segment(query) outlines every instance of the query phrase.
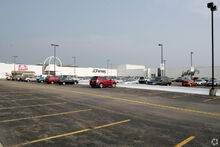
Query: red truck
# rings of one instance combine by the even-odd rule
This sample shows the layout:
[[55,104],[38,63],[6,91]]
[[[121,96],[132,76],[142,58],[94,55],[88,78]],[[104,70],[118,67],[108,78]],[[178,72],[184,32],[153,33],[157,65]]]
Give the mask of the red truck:
[[58,76],[47,76],[45,80],[45,82],[49,84],[49,83],[53,84],[58,82],[59,78]]
[[105,76],[95,76],[93,77],[92,77],[89,83],[90,83],[90,85],[92,88],[97,87],[103,88],[104,87],[114,87],[115,89],[116,85],[116,82],[109,77]]

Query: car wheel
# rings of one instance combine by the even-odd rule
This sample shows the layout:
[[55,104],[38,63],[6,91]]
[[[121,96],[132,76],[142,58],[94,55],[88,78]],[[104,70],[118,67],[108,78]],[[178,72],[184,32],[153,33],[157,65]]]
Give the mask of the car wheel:
[[40,82],[43,83],[43,81]]
[[112,87],[115,88],[116,87],[116,83],[113,83]]
[[30,82],[30,80],[27,80],[27,82]]
[[63,82],[62,84],[65,85],[67,83]]
[[99,85],[100,88],[103,88],[103,84],[101,82]]
[[53,80],[52,82],[51,80],[51,84],[54,84]]

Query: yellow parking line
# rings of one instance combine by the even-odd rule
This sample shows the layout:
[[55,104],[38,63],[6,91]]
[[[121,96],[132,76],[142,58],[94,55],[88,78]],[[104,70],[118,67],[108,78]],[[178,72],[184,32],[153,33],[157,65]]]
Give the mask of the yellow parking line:
[[171,98],[176,98],[188,96],[191,96],[193,94],[187,94],[183,95],[174,96]]
[[5,95],[1,95],[1,97],[16,96],[28,96],[33,94],[7,94]]
[[214,97],[216,98],[212,98],[204,100],[203,102],[206,102],[218,99],[220,99],[220,97]]
[[195,138],[195,136],[192,136],[188,138],[175,146],[176,147],[181,147]]
[[35,107],[45,106],[54,105],[64,104],[67,102],[63,102],[61,103],[57,103],[43,104],[32,105],[20,106],[6,107],[4,107],[0,108],[0,110],[13,109],[22,108]]
[[[108,96],[95,94],[91,93],[76,91],[61,89],[58,90],[63,91],[75,93],[85,95],[91,95],[99,97],[104,98],[112,99],[122,101],[135,103],[148,105],[158,107],[171,109],[176,110],[190,112],[196,113],[209,115],[216,116],[220,116],[220,113],[214,113],[202,111],[190,109],[183,108],[171,106],[162,105],[158,104],[150,103],[148,102],[138,101],[122,98]],[[52,89],[56,89],[57,91],[57,88],[50,88]]]
[[91,131],[97,129],[111,126],[123,123],[129,122],[132,120],[124,120],[122,121],[117,122],[104,125],[95,127],[91,129],[86,129],[72,132],[64,134],[62,134],[58,135],[45,138],[35,140],[31,141],[30,141],[16,145],[15,145],[12,147],[23,146],[35,143],[44,141],[53,139],[67,136],[81,133]]
[[39,118],[48,117],[62,115],[70,114],[78,112],[90,111],[93,109],[85,109],[83,110],[77,110],[68,112],[58,113],[45,115],[35,116],[20,118],[16,119],[6,120],[0,121],[0,123],[4,123],[17,121],[30,119]]
[[8,99],[0,100],[0,102],[4,102],[17,101],[23,101],[34,100],[38,100],[49,99],[47,98],[27,98],[25,99]]

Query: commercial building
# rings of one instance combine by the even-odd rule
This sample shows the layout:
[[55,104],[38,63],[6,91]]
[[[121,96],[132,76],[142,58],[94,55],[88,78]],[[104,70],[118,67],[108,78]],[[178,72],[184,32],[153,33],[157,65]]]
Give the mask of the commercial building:
[[[55,65],[56,75],[74,75],[78,77],[83,77],[102,76],[110,76],[131,77],[140,77],[142,76],[150,78],[150,77],[154,77],[158,75],[158,69],[156,68],[147,68],[143,65],[139,65],[123,64],[124,65],[119,65],[114,67],[110,69],[103,68],[81,67],[77,67],[64,65],[60,66]],[[31,72],[36,74],[34,75],[39,75],[46,74],[44,75],[54,74],[54,64],[50,64],[45,67],[44,65],[30,65],[12,64],[0,63],[0,78],[6,78],[7,75],[11,75],[13,72],[20,73],[29,73]],[[166,68],[165,72],[166,76],[174,78],[181,76],[183,72],[188,70],[190,68],[188,67],[181,67],[177,68]],[[206,66],[202,67],[196,67],[196,69],[200,72],[195,74],[195,76],[202,77],[211,77],[211,65],[210,67]],[[220,66],[216,66],[215,69],[215,77],[219,79],[220,79]]]

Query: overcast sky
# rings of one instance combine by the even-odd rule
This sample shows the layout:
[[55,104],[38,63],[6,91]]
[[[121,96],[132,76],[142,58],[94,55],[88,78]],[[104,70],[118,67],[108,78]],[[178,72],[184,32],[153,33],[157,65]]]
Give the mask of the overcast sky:
[[[53,49],[49,44],[55,43],[60,45],[57,50],[57,55],[62,60],[63,64],[73,64],[72,56],[76,56],[78,65],[85,67],[106,67],[106,60],[110,58],[110,63],[114,65],[123,64],[132,64],[145,65],[148,67],[157,67],[160,63],[160,50],[159,43],[164,44],[164,57],[168,67],[175,67],[190,66],[190,51],[194,51],[193,60],[194,66],[207,66],[211,65],[211,52],[210,11],[207,7],[207,0],[34,0],[9,0],[0,0],[0,62],[7,62],[11,63],[13,61],[11,56],[15,55],[19,56],[17,62],[25,64],[33,64],[42,63],[46,57],[53,55]],[[220,11],[214,12],[215,18],[215,61],[216,65],[220,65]],[[220,0],[212,0],[216,5],[220,9]]]

